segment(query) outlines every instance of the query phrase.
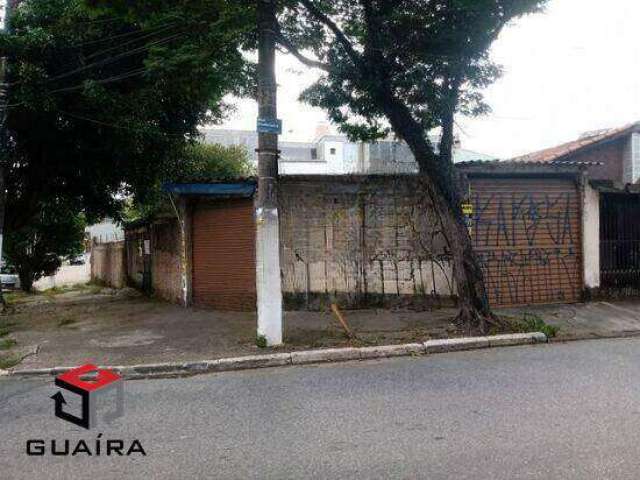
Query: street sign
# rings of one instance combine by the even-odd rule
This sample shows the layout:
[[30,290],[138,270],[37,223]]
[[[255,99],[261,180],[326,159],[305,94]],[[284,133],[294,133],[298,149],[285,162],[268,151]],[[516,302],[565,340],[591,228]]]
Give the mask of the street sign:
[[282,120],[278,119],[266,118],[257,118],[257,133],[269,133],[278,135],[282,134]]
[[473,204],[469,203],[464,203],[460,206],[462,207],[462,211],[464,215],[473,215]]

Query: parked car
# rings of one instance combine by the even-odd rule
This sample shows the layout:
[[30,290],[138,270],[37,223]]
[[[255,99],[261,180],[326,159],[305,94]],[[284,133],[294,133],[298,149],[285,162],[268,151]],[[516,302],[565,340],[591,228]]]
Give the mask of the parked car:
[[17,274],[12,269],[6,268],[0,269],[0,281],[3,290],[11,290],[19,288],[20,284],[19,283],[19,278]]
[[71,256],[69,259],[69,264],[72,265],[84,265],[86,261],[84,253],[79,255]]

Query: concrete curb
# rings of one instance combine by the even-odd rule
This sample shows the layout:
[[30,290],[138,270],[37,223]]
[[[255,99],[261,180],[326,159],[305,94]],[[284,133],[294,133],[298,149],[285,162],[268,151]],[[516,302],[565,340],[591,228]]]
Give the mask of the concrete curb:
[[[435,340],[429,340],[423,343],[355,348],[338,348],[280,353],[181,363],[166,363],[124,366],[106,366],[122,375],[125,379],[159,378],[189,376],[199,374],[262,368],[350,361],[388,358],[415,355],[423,355],[470,350],[522,345],[529,345],[549,342],[545,334],[537,332],[533,333],[500,335],[487,337],[475,337]],[[55,367],[40,369],[12,369],[8,371],[0,371],[0,376],[34,376],[57,375],[70,370],[75,367]]]

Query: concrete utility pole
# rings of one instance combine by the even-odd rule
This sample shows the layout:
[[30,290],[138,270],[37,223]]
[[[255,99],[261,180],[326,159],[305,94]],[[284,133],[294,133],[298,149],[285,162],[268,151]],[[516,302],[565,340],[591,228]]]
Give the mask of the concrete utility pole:
[[[5,171],[7,167],[8,158],[7,145],[8,134],[6,125],[7,121],[8,95],[7,76],[8,60],[6,55],[0,59],[0,145],[1,150],[0,154],[0,264],[2,259],[4,225],[6,201]],[[10,14],[13,0],[2,0],[0,4],[1,9],[0,14],[1,18],[0,31],[3,35],[10,33]],[[0,304],[4,305],[4,298],[2,292],[2,286],[0,282]]]
[[275,75],[276,20],[276,0],[257,0],[257,18],[259,39],[258,91],[259,116],[257,126],[259,135],[258,148],[258,190],[255,204],[256,234],[256,278],[258,323],[257,334],[266,338],[267,345],[272,346],[283,344],[283,321],[279,242],[279,227],[277,191],[278,163],[278,135],[281,131],[281,124],[277,119],[277,87]]

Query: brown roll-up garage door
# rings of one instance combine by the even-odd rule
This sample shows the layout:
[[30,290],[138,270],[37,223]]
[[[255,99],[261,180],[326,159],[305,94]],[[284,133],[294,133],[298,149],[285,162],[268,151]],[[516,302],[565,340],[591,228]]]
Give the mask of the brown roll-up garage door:
[[504,306],[549,303],[572,303],[580,300],[582,279],[580,204],[580,195],[574,180],[560,178],[481,178],[471,179],[471,196],[474,206],[472,236],[475,248],[483,268],[489,299],[493,306]]
[[217,201],[216,203],[196,205],[193,217],[193,300],[195,305],[208,307],[221,310],[242,311],[254,311],[256,306],[255,263],[255,229],[252,200],[239,199]]

